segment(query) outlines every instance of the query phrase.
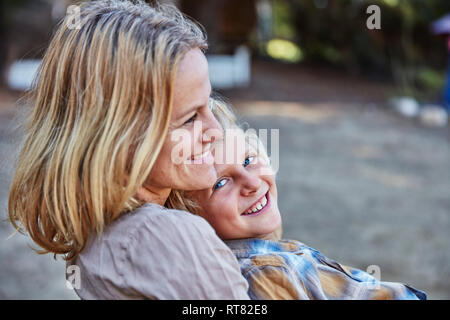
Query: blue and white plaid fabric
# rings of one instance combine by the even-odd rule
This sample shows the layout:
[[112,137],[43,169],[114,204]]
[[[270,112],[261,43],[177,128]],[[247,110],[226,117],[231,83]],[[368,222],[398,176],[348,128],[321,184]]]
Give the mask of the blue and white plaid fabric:
[[381,282],[367,272],[340,264],[326,257],[316,250],[307,246],[300,242],[292,240],[285,240],[275,241],[256,239],[242,239],[238,240],[225,241],[238,259],[242,273],[249,283],[249,295],[251,299],[296,299],[301,300],[308,299],[349,299],[366,300],[370,299],[425,300],[426,294],[405,284],[390,282]]

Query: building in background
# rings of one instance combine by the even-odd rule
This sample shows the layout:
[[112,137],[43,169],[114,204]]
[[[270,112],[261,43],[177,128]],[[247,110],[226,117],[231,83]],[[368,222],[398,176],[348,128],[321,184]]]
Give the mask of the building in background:
[[[246,86],[250,83],[251,73],[251,42],[261,35],[266,37],[270,26],[261,26],[261,21],[267,21],[268,0],[162,0],[159,2],[172,4],[204,26],[208,36],[209,48],[206,54],[210,64],[210,76],[213,88],[220,89]],[[67,7],[77,2],[72,0],[26,0],[18,4],[13,1],[2,2],[6,8],[1,13],[7,12],[8,18],[0,31],[1,43],[2,61],[0,69],[10,88],[16,90],[26,90],[30,86],[41,57],[49,41],[53,28],[66,14]],[[258,9],[258,3],[264,3],[266,10]],[[266,19],[261,20],[257,15],[261,12],[265,14]]]

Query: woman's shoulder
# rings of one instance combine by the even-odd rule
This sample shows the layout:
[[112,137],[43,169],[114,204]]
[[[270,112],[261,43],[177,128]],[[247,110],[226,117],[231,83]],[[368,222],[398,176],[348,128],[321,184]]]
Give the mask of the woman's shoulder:
[[214,232],[212,228],[205,219],[185,211],[169,209],[157,204],[147,203],[142,206],[130,212],[125,213],[107,226],[102,234],[101,238],[107,241],[118,241],[122,243],[130,238],[135,238],[140,234],[142,234],[142,230],[147,230],[146,235],[150,232],[150,235],[154,235],[158,237],[171,237],[173,232],[181,231],[185,234],[195,233],[193,232],[207,233]]
[[[202,218],[187,212],[169,209],[153,204],[146,204],[132,212],[124,214],[107,226],[100,236],[92,236],[83,250],[76,258],[75,264],[79,266],[84,279],[85,286],[80,290],[76,290],[80,297],[107,297],[122,298],[126,296],[133,296],[135,291],[144,292],[147,288],[141,288],[141,279],[146,279],[152,284],[152,290],[160,289],[164,287],[159,279],[168,279],[175,277],[174,274],[182,274],[182,266],[193,263],[192,259],[205,259],[203,252],[208,252],[208,248],[215,247],[220,247],[220,240],[210,225]],[[173,261],[178,261],[174,266]],[[133,288],[129,293],[128,288]]]
[[[133,211],[124,214],[112,223],[105,229],[100,238],[99,245],[103,247],[118,248],[117,252],[122,251],[127,258],[133,260],[149,254],[153,257],[157,257],[161,254],[166,255],[171,253],[178,254],[181,249],[180,244],[187,244],[202,250],[207,243],[216,243],[221,241],[217,236],[214,230],[205,219],[185,211],[169,209],[157,204],[148,203]],[[131,255],[135,250],[136,256]]]
[[162,249],[167,250],[173,247],[174,243],[188,242],[197,244],[198,241],[207,239],[214,242],[215,232],[206,220],[200,217],[185,211],[170,209],[164,207],[156,204],[148,203],[130,212],[124,214],[107,226],[100,235],[93,235],[89,238],[85,247],[79,256],[83,256],[89,260],[94,260],[98,259],[98,253],[106,251],[111,252],[111,258],[118,257],[123,254],[128,254],[130,248],[138,245],[142,251],[145,249],[153,252],[158,252]]
[[108,226],[107,232],[110,233],[119,229],[127,229],[130,233],[134,229],[141,227],[143,225],[147,225],[163,223],[168,227],[173,224],[180,225],[180,224],[187,228],[191,226],[195,227],[199,225],[202,227],[209,227],[209,224],[201,217],[182,210],[169,209],[160,205],[152,203],[147,203],[142,206],[130,212],[124,214]]

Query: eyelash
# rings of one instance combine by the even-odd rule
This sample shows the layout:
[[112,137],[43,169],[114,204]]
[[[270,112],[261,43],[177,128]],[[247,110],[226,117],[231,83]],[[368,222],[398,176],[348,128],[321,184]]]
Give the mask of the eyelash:
[[228,179],[223,178],[221,179],[214,185],[213,189],[216,190],[222,187],[223,185],[219,187],[220,182]]
[[[250,156],[248,158],[247,156],[244,162],[243,166],[246,167],[251,164],[252,160],[253,162],[254,157]],[[221,186],[218,185],[223,181],[228,180],[225,178],[223,178],[219,180],[213,187],[214,190],[216,190],[222,187],[223,187],[223,185]],[[249,160],[248,164],[247,161],[247,160]]]
[[192,117],[187,120],[184,124],[185,125],[194,121],[195,121],[198,115],[198,113],[195,113]]
[[[246,167],[251,164],[254,158],[253,156],[248,156],[245,160],[243,166]],[[246,164],[247,160],[248,160],[250,161]],[[252,159],[250,160],[248,159]]]

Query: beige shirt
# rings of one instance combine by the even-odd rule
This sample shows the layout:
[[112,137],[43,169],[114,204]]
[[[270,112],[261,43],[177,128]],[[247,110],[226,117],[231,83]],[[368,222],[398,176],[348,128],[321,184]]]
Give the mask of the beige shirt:
[[79,288],[74,288],[80,299],[249,299],[247,292],[249,286],[241,273],[237,260],[231,251],[218,237],[210,225],[201,217],[182,211],[168,209],[156,204],[148,203],[131,213],[125,214],[107,227],[100,238],[91,237],[84,249],[71,264],[76,264],[79,268],[80,279]]

